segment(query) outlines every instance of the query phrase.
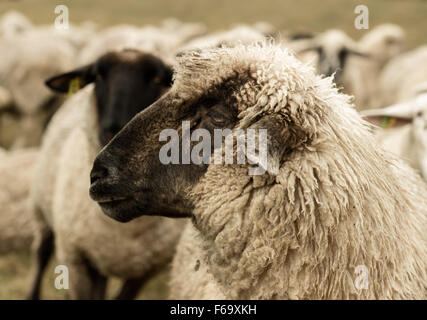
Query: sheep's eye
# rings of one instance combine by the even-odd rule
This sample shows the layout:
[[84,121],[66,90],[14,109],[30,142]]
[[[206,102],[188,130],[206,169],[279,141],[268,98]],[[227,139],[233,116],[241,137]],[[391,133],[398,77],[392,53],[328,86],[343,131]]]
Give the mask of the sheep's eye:
[[317,47],[316,50],[319,56],[324,56],[324,51],[322,47]]
[[160,84],[162,79],[161,78],[160,76],[156,76],[152,81],[156,84]]
[[227,118],[223,115],[217,112],[211,111],[209,111],[208,114],[209,117],[214,124],[218,125],[222,125],[226,123],[227,122]]
[[339,59],[342,61],[345,59],[348,53],[349,52],[345,49],[343,49],[339,51]]
[[387,38],[385,41],[387,45],[392,45],[397,43],[397,40],[393,38]]

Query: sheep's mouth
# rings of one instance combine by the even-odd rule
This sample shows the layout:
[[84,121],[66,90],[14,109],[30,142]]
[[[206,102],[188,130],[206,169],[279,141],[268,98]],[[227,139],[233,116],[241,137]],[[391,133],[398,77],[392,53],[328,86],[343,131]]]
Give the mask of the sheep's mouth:
[[127,222],[141,215],[138,211],[135,210],[135,203],[134,199],[130,198],[125,198],[109,201],[102,201],[98,203],[104,213],[109,217],[117,221],[122,222]]
[[120,222],[127,222],[144,215],[153,216],[160,216],[174,218],[180,218],[191,217],[191,213],[181,209],[174,203],[170,203],[159,197],[159,194],[148,189],[139,189],[138,192],[131,192],[123,186],[119,184],[112,184],[101,181],[97,181],[92,184],[89,191],[90,196],[92,200],[96,201],[104,213],[109,217]]
[[120,202],[126,201],[132,199],[129,197],[109,197],[111,198],[101,199],[96,201],[100,204],[107,205],[122,203]]

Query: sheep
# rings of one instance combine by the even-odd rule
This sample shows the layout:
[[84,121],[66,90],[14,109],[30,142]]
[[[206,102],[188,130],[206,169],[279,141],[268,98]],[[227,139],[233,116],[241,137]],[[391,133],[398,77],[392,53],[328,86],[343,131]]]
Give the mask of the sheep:
[[197,50],[203,48],[213,47],[228,46],[233,46],[239,44],[248,44],[253,42],[265,40],[265,35],[261,32],[251,27],[244,25],[239,25],[227,31],[220,31],[206,35],[207,36],[196,38],[180,47],[180,51],[178,54],[185,51]]
[[55,39],[55,41],[68,43],[74,50],[76,54],[92,41],[95,37],[96,33],[96,26],[91,25],[87,22],[79,25],[74,24],[70,24],[67,29],[59,29],[52,25],[41,25],[21,33],[21,37],[38,37],[42,39],[46,39],[51,40]]
[[8,89],[4,88],[5,87],[0,86],[0,111],[10,106],[12,102],[12,98],[11,94]]
[[427,45],[425,45],[404,53],[395,57],[385,66],[380,75],[378,81],[378,91],[377,98],[375,102],[375,107],[383,107],[402,102],[412,98],[418,86],[427,81]]
[[366,117],[368,121],[381,126],[385,130],[379,129],[376,133],[376,139],[383,148],[392,152],[404,159],[414,168],[421,173],[422,177],[427,181],[427,86],[427,81],[424,85],[425,91],[416,95],[410,100],[381,109],[368,110],[362,113]]
[[0,19],[0,37],[13,37],[25,31],[34,28],[31,22],[26,16],[19,12],[14,10],[10,10],[3,14]]
[[180,42],[185,42],[197,37],[204,36],[207,32],[207,28],[204,24],[200,23],[184,23],[174,18],[167,18],[162,21],[160,28],[163,32],[168,33],[172,35],[178,33]]
[[172,70],[158,58],[150,54],[132,49],[126,49],[107,53],[91,64],[52,78],[46,82],[50,88],[65,93],[73,81],[78,81],[81,87],[87,86],[70,98],[57,112],[49,125],[44,137],[31,193],[36,223],[35,239],[33,243],[33,279],[28,298],[39,299],[40,283],[44,269],[55,245],[57,259],[68,267],[70,276],[70,298],[77,299],[104,298],[107,277],[114,276],[126,280],[118,299],[129,299],[135,297],[143,283],[155,272],[171,260],[180,231],[179,223],[157,217],[146,217],[128,225],[123,225],[107,219],[102,215],[98,207],[88,196],[89,181],[86,177],[89,173],[92,160],[101,147],[130,120],[133,115],[150,104],[171,85]]
[[271,24],[265,21],[259,21],[253,24],[253,28],[258,31],[265,35],[266,37],[270,37],[274,38],[274,37],[278,36],[279,33],[276,27],[275,27]]
[[47,122],[59,106],[62,100],[45,88],[43,83],[46,78],[74,67],[75,51],[67,42],[34,34],[30,35],[22,35],[11,38],[0,39],[0,51],[2,55],[0,62],[0,85],[10,92],[13,107],[4,116],[16,121],[19,128],[16,132],[17,136],[12,137],[9,145],[3,145],[3,147],[12,148],[35,146],[39,144],[41,136]]
[[[304,61],[309,61],[316,64],[317,72],[326,76],[330,76],[334,74],[335,81],[338,85],[342,85],[342,78],[348,58],[351,56],[366,58],[368,55],[360,50],[358,44],[341,30],[332,29],[315,36],[313,39],[301,41],[304,46],[300,45],[297,48],[297,53],[300,59]],[[316,62],[312,61],[314,57],[318,61]],[[312,56],[314,52],[316,55]]]
[[224,300],[226,297],[221,291],[218,283],[209,270],[206,263],[203,260],[203,254],[201,248],[201,240],[196,229],[192,223],[188,221],[180,238],[177,246],[171,269],[169,285],[170,290],[169,295],[169,299],[189,300],[189,299],[212,300]]
[[[366,124],[350,104],[350,97],[338,92],[331,79],[315,75],[313,68],[300,62],[277,44],[264,43],[247,46],[242,45],[231,48],[218,48],[183,54],[178,60],[173,87],[161,98],[130,121],[96,157],[91,173],[90,195],[100,206],[107,216],[121,222],[128,222],[142,215],[158,215],[172,217],[190,217],[195,229],[196,256],[201,253],[199,270],[208,270],[214,280],[213,286],[229,299],[425,299],[427,279],[426,248],[427,185],[411,168],[391,154],[378,147]],[[211,134],[217,129],[243,130],[252,129],[262,138],[260,129],[266,129],[267,140],[257,150],[266,149],[267,162],[252,161],[265,170],[264,174],[253,175],[249,169],[256,169],[248,161],[226,164],[215,156],[215,164],[163,164],[159,152],[166,145],[160,137],[166,128],[180,133],[185,123],[190,124],[192,130],[203,128]],[[188,267],[188,272],[179,275],[188,288],[201,285]],[[225,149],[216,145],[215,155],[223,155]],[[187,259],[188,263],[197,271],[196,261]],[[253,154],[245,156],[254,161]]]
[[377,92],[377,82],[381,71],[387,63],[394,57],[402,53],[405,48],[405,34],[402,28],[393,24],[383,24],[374,28],[359,40],[358,45],[360,49],[370,57],[366,59],[361,59],[358,57],[350,56],[343,76],[343,82],[344,92],[355,96],[355,106],[360,110],[374,107],[372,99],[375,99]]
[[13,146],[18,136],[22,135],[20,128],[21,124],[20,122],[21,120],[19,116],[13,112],[10,107],[6,107],[4,110],[0,111],[0,147],[7,148],[7,149],[11,146]]
[[29,201],[30,186],[34,171],[38,150],[32,148],[30,149],[23,149],[8,153],[0,149],[0,206],[1,210],[0,215],[0,255],[12,252],[18,250],[29,250],[32,239],[33,231],[33,221]]
[[130,25],[119,25],[108,28],[99,33],[96,38],[85,47],[80,54],[78,60],[79,65],[87,63],[96,59],[107,51],[120,49],[130,47],[146,51],[155,52],[161,55],[170,63],[172,63],[174,52],[185,42],[193,37],[203,33],[202,29],[195,26],[189,25],[184,25],[174,30],[169,25],[173,22],[168,21],[163,27],[148,26],[140,28]]

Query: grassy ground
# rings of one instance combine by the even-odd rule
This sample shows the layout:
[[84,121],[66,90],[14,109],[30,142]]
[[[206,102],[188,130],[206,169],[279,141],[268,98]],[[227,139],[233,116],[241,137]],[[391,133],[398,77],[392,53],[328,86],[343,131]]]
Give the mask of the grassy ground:
[[57,4],[64,4],[68,6],[71,22],[78,22],[86,20],[92,20],[104,26],[119,23],[129,23],[139,25],[157,23],[166,17],[175,17],[186,22],[203,22],[212,30],[226,27],[238,22],[252,23],[260,20],[270,22],[281,30],[297,30],[302,29],[320,31],[330,28],[341,28],[357,39],[366,31],[354,29],[354,8],[362,3],[368,6],[370,14],[370,25],[374,26],[381,23],[388,22],[396,23],[404,27],[408,34],[409,42],[411,47],[427,42],[427,0],[317,0],[146,0],[123,0],[117,1],[103,0],[3,0],[0,3],[0,13],[4,12],[9,9],[15,9],[23,12],[27,15],[36,23],[53,23],[55,18],[54,9]]
[[[15,252],[4,256],[0,256],[0,300],[17,299],[24,299],[28,290],[30,281],[30,257],[28,252]],[[168,274],[167,270],[164,270],[151,279],[146,284],[138,296],[138,299],[165,299],[167,296],[167,284]],[[54,271],[55,266],[59,264],[53,259],[47,268],[42,287],[42,299],[65,299],[67,290],[59,290],[54,287],[54,283],[56,275]],[[111,298],[115,296],[120,288],[121,282],[117,279],[111,279],[108,286],[108,297]]]
[[[76,23],[90,19],[103,26],[120,23],[127,23],[139,25],[155,24],[168,17],[174,17],[187,22],[204,22],[211,30],[229,27],[236,22],[253,23],[259,21],[269,22],[281,30],[307,30],[320,31],[330,28],[341,28],[357,39],[367,31],[354,29],[355,7],[362,3],[368,6],[370,14],[370,27],[381,23],[390,22],[399,24],[406,30],[410,48],[427,42],[427,0],[421,0],[289,0],[140,0],[108,0],[0,0],[0,15],[10,9],[15,9],[24,13],[36,24],[44,24],[53,23],[55,18],[54,9],[57,4],[65,4],[69,7],[70,21]],[[24,297],[29,284],[29,253],[14,253],[0,258],[0,299],[20,299]],[[166,297],[166,283],[167,273],[163,272],[160,276],[153,279],[140,294],[138,298],[149,298],[153,299]],[[43,297],[49,299],[61,299],[65,297],[64,291],[59,291],[54,288],[54,262],[52,262],[45,277]],[[109,291],[110,296],[118,289],[119,281],[112,281]]]

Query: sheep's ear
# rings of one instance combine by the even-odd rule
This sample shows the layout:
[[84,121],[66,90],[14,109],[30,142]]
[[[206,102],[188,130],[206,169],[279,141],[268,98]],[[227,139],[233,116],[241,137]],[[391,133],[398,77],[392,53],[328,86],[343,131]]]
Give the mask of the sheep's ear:
[[322,50],[320,46],[316,45],[313,45],[306,47],[299,50],[298,49],[298,53],[313,52],[319,53]]
[[90,64],[66,73],[60,74],[52,77],[46,80],[45,83],[47,87],[56,92],[63,93],[73,93],[77,91],[95,80],[95,75],[93,71],[93,66],[94,65]]
[[369,122],[384,129],[388,129],[400,127],[407,124],[411,122],[411,119],[395,117],[391,116],[383,115],[378,115],[376,116],[367,116],[363,117]]
[[252,170],[253,174],[262,174],[265,172],[274,176],[278,174],[286,151],[293,148],[302,140],[302,136],[291,130],[283,122],[279,117],[273,115],[269,116],[265,116],[249,127],[248,129],[256,129],[253,131],[257,138],[254,143],[249,130],[246,132],[247,146],[252,143],[255,147],[256,155],[250,153],[248,147],[246,152],[249,163],[256,164],[259,166],[254,170]]
[[360,50],[355,49],[347,48],[347,53],[348,55],[352,55],[364,58],[371,58],[371,55],[367,53],[359,51]]
[[385,108],[379,109],[366,110],[361,112],[364,119],[373,124],[381,127],[384,129],[394,128],[410,123],[416,115],[418,108],[414,107],[415,103],[407,102],[396,104]]

